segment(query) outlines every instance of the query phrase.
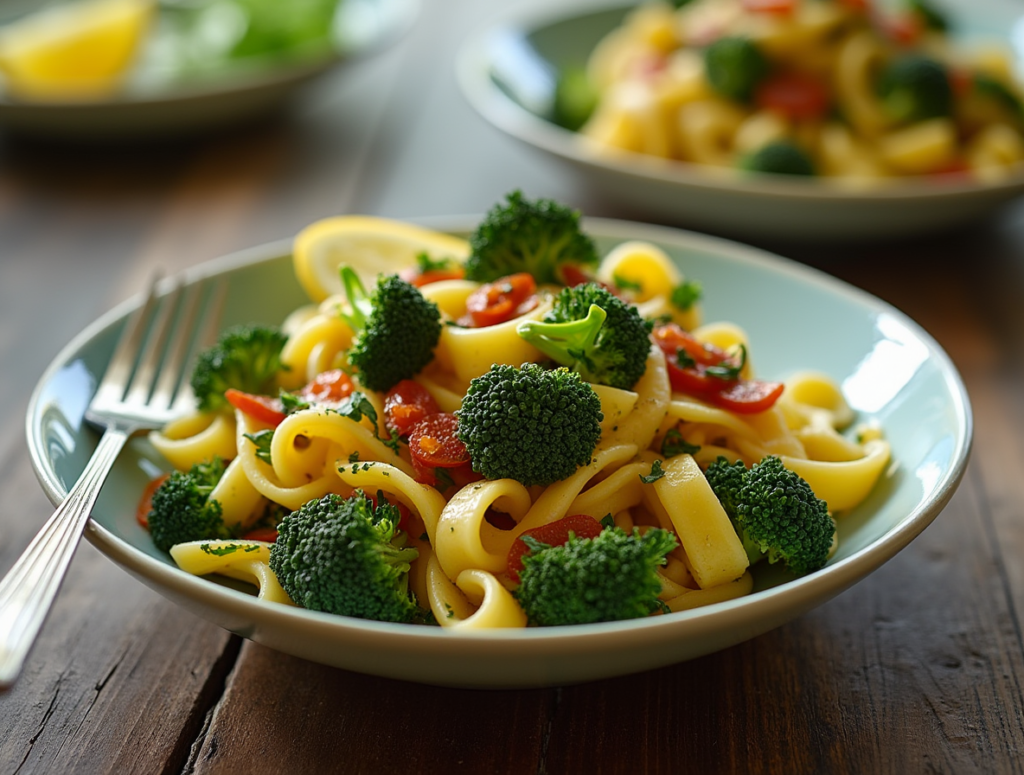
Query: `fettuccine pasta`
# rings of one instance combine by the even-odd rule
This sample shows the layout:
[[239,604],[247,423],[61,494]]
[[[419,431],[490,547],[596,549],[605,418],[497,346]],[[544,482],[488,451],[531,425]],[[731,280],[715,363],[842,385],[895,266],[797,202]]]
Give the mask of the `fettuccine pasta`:
[[679,5],[652,0],[635,9],[591,52],[584,81],[596,93],[596,108],[579,130],[583,139],[600,152],[627,151],[721,168],[800,175],[816,175],[858,185],[911,175],[952,175],[996,182],[1014,173],[1024,158],[1024,108],[1008,55],[990,44],[969,49],[952,45],[948,22],[927,0],[887,5],[859,0],[697,0]]
[[[753,366],[756,356],[746,332],[732,322],[702,322],[698,294],[691,285],[689,303],[680,307],[678,290],[687,283],[677,265],[655,245],[633,242],[615,247],[596,269],[596,277],[620,288],[620,295],[654,321],[642,376],[629,388],[592,384],[601,408],[599,436],[588,461],[555,482],[537,483],[481,476],[473,461],[434,468],[425,465],[416,430],[396,432],[393,392],[369,390],[348,358],[355,334],[347,317],[351,300],[337,295],[297,311],[281,326],[286,336],[277,388],[284,390],[269,414],[252,403],[236,403],[231,411],[199,411],[150,435],[153,444],[179,472],[217,458],[227,463],[212,493],[234,538],[187,542],[173,547],[172,556],[187,572],[218,573],[255,582],[264,599],[291,603],[269,566],[274,521],[323,496],[367,493],[401,508],[406,546],[415,550],[407,582],[419,606],[444,628],[520,628],[530,623],[516,595],[518,578],[509,562],[528,536],[568,518],[587,517],[637,537],[657,529],[669,533],[676,544],[657,571],[661,612],[681,611],[751,593],[756,570],[740,534],[703,472],[720,458],[750,467],[772,456],[801,476],[838,521],[867,497],[890,463],[890,449],[879,427],[850,433],[856,418],[833,377],[812,371],[796,374],[782,384],[757,380]],[[432,358],[411,380],[402,381],[435,401],[438,414],[457,418],[472,383],[497,365],[546,364],[548,356],[516,332],[524,321],[539,321],[551,310],[560,287],[541,283],[507,320],[483,326],[464,325],[470,298],[487,284],[456,278],[422,284],[422,295],[437,306],[444,327]],[[710,377],[682,354],[687,347],[718,358],[715,368],[734,368],[710,393],[689,389],[685,380]],[[282,402],[287,397],[315,395],[301,386],[326,374],[337,374],[350,392],[340,399]],[[730,399],[721,386],[744,386],[745,396]]]

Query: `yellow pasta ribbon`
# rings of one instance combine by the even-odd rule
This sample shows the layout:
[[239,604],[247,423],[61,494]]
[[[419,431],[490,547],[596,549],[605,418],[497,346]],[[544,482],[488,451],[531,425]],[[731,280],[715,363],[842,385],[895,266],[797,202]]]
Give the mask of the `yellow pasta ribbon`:
[[356,463],[339,466],[338,477],[352,488],[358,488],[371,495],[380,490],[395,497],[423,520],[430,543],[434,543],[440,516],[446,505],[445,499],[436,489],[419,483],[402,470],[392,465],[376,462]]
[[290,605],[294,605],[270,568],[269,561],[272,544],[259,541],[216,540],[187,542],[171,547],[170,554],[181,569],[194,575],[218,574],[257,585],[259,599]]
[[223,413],[196,412],[170,422],[158,431],[153,431],[147,436],[150,442],[178,471],[186,471],[197,463],[212,460],[215,456],[228,461],[236,456],[235,424],[232,415]]

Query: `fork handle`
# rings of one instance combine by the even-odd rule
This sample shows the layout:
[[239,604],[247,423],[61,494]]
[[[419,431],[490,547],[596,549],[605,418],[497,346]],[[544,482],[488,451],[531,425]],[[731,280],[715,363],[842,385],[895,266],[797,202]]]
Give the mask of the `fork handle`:
[[82,474],[63,501],[0,583],[0,693],[9,689],[19,674],[28,653],[50,609],[69,566],[97,497],[117,457],[130,435],[128,431],[112,426],[104,432],[94,453]]

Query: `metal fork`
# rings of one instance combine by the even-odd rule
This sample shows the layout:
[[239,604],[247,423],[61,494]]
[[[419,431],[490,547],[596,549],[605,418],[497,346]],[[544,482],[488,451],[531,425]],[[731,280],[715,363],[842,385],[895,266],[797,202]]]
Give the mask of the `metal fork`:
[[[204,283],[196,283],[183,289],[180,283],[161,296],[154,279],[145,302],[129,317],[103,377],[85,415],[86,421],[104,430],[97,447],[84,471],[61,504],[0,583],[0,692],[9,689],[15,680],[57,594],[101,488],[122,448],[134,434],[161,426],[186,411],[192,399],[185,368],[193,348],[210,342],[215,336],[224,294],[223,282],[207,295]],[[197,315],[202,300],[206,299],[202,315]]]

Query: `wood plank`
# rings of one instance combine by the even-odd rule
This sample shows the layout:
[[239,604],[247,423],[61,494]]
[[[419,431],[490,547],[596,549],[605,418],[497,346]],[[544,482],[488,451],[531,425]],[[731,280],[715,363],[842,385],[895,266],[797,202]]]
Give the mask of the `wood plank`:
[[[161,772],[168,761],[184,761],[208,705],[214,700],[233,660],[232,635],[183,611],[133,579],[88,544],[82,542],[55,606],[16,686],[0,698],[0,771],[26,773],[83,772]],[[0,545],[0,567],[6,569],[52,509],[45,500],[25,459],[8,457],[0,461],[0,491],[5,492],[5,513],[22,515],[20,520],[5,520]],[[158,714],[160,722],[155,724],[150,714]]]
[[519,773],[536,771],[543,747],[552,691],[494,692],[441,688],[367,676],[315,664],[247,641],[192,765],[194,774],[278,775],[282,771],[308,773],[339,771],[350,773],[410,772],[427,774],[457,772]]

